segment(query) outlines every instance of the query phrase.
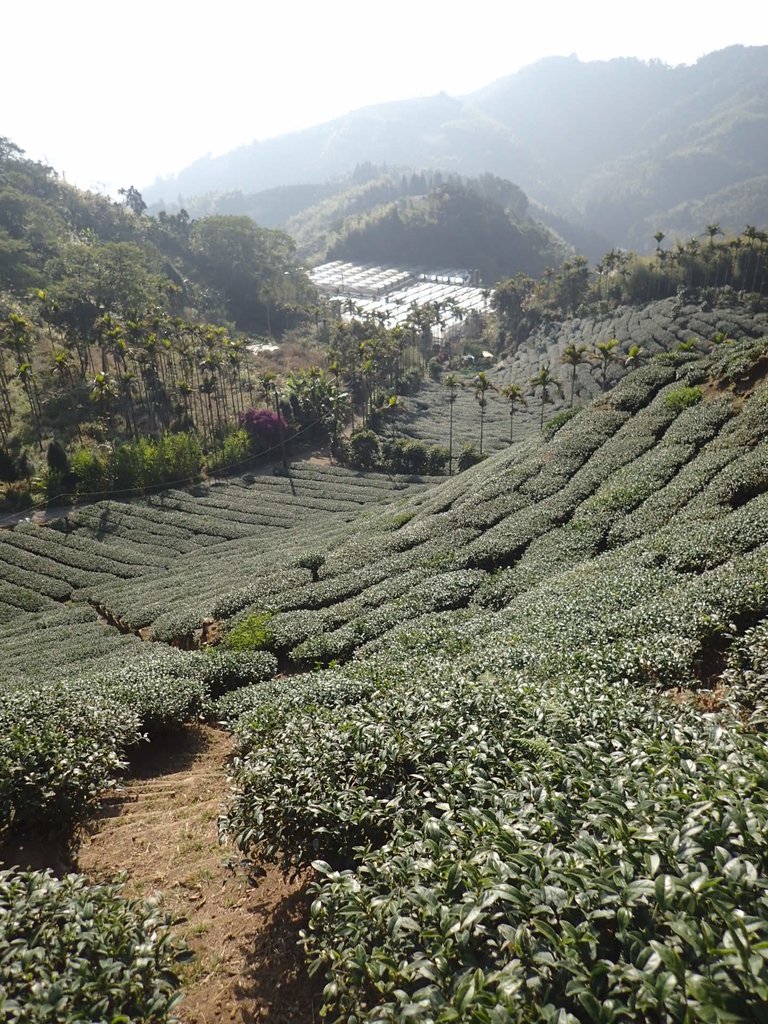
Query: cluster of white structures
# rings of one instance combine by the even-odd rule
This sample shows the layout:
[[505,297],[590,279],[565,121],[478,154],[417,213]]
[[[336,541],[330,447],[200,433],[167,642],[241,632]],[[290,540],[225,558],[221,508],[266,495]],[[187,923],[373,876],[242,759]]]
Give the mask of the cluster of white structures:
[[436,270],[402,269],[335,261],[314,268],[310,273],[311,279],[323,296],[340,302],[342,315],[383,314],[386,318],[386,325],[391,327],[404,323],[414,305],[421,306],[438,303],[441,307],[444,331],[458,326],[470,311],[485,312],[488,307],[490,291],[471,285],[477,273],[470,270],[443,269]]

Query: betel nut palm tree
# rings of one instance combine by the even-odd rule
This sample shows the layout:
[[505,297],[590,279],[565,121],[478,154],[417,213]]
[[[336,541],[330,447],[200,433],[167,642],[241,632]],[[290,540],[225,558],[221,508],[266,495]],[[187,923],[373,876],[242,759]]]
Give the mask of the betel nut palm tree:
[[473,381],[474,392],[480,408],[480,434],[479,451],[482,456],[483,453],[484,427],[485,412],[487,405],[487,392],[495,388],[484,371],[480,371],[475,377]]
[[452,470],[453,456],[452,452],[453,430],[454,406],[456,401],[458,388],[463,385],[455,373],[450,373],[444,380],[444,385],[449,391],[449,475],[452,475]]
[[587,345],[577,346],[571,342],[564,350],[560,358],[561,363],[571,367],[570,395],[570,408],[572,408],[574,401],[576,377],[578,366],[589,362],[589,350]]
[[562,399],[564,394],[561,382],[552,374],[549,363],[544,363],[539,371],[530,381],[534,394],[539,389],[541,393],[541,401],[540,428],[543,428],[544,409],[546,405],[552,403],[551,391],[556,390]]
[[500,389],[500,393],[507,401],[509,410],[510,424],[509,443],[511,444],[513,440],[513,425],[515,412],[519,406],[527,406],[527,402],[524,396],[524,392],[520,385],[514,383],[510,383]]

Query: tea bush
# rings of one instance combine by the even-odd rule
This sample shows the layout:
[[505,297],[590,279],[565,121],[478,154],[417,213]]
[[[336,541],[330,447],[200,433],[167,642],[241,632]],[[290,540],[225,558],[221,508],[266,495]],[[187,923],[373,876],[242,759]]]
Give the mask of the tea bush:
[[58,879],[50,873],[0,871],[0,1017],[9,1024],[29,1024],[46,1021],[68,1024],[86,1021],[139,1021],[156,1024],[167,1021],[180,998],[176,966],[186,954],[170,938],[168,918],[154,905],[125,899],[118,885],[89,885],[82,876],[70,874]]
[[67,835],[93,808],[104,789],[114,784],[125,765],[125,749],[139,741],[139,716],[114,698],[92,692],[84,701],[82,689],[72,685],[60,688],[40,686],[0,690],[0,835],[12,829],[23,830],[37,827]]
[[224,644],[227,649],[240,652],[260,650],[270,644],[271,638],[270,621],[273,613],[266,611],[251,614],[237,622],[225,635]]

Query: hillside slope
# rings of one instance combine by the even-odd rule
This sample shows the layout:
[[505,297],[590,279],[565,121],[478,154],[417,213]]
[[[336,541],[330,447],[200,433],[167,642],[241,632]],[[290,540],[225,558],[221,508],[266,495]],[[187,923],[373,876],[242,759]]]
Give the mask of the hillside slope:
[[[315,870],[314,899],[304,941],[310,967],[323,982],[324,1016],[333,1021],[602,1021],[760,1019],[768,994],[768,749],[765,744],[768,609],[768,338],[719,341],[708,355],[683,350],[658,355],[562,426],[497,455],[472,470],[332,529],[306,516],[285,553],[267,529],[238,572],[235,505],[226,513],[228,540],[194,542],[181,525],[195,515],[215,537],[214,496],[136,505],[134,533],[113,507],[39,536],[72,552],[125,537],[124,564],[141,563],[141,521],[155,523],[154,558],[163,544],[222,567],[211,593],[196,572],[186,582],[191,615],[182,619],[169,587],[148,600],[146,570],[121,581],[74,579],[74,569],[47,569],[51,603],[96,595],[103,617],[128,630],[140,627],[121,612],[142,594],[163,663],[122,655],[136,670],[58,683],[39,669],[35,682],[9,678],[0,694],[0,796],[30,817],[116,772],[143,707],[155,728],[204,708],[237,731],[232,802],[223,826],[245,857]],[[185,641],[196,623],[224,638],[224,650],[184,652],[157,642]],[[250,636],[250,653],[226,645]],[[24,639],[16,629],[5,655]],[[206,609],[221,621],[200,624]]]
[[725,346],[708,360],[679,354],[640,369],[544,443],[534,440],[432,491],[406,524],[353,539],[328,560],[316,585],[273,602],[272,644],[299,664],[351,661],[282,686],[254,687],[222,699],[222,713],[246,712],[236,727],[241,746],[228,828],[245,852],[295,865],[313,862],[318,878],[306,942],[311,967],[324,975],[326,1013],[334,1021],[593,1020],[754,1020],[766,1003],[768,906],[761,894],[768,874],[768,753],[764,740],[768,594],[766,342]]
[[[752,313],[739,306],[710,308],[704,304],[668,299],[637,307],[622,307],[598,316],[572,318],[541,325],[522,342],[512,344],[485,373],[490,385],[482,411],[477,400],[475,384],[476,366],[454,374],[461,383],[453,398],[453,452],[468,444],[480,447],[481,411],[484,453],[501,451],[511,443],[539,435],[540,425],[571,408],[571,391],[575,408],[592,401],[631,371],[633,361],[628,354],[636,350],[636,363],[645,363],[655,356],[682,346],[703,354],[710,351],[713,338],[721,336],[735,340],[756,339],[768,333],[768,314]],[[399,397],[393,428],[399,435],[445,446],[449,444],[450,394],[443,375],[442,382],[426,381],[416,395]],[[542,366],[549,366],[561,389],[551,385],[543,410],[541,392],[532,383]],[[583,362],[574,368],[562,360],[568,347],[582,350]],[[511,385],[520,386],[524,398],[511,407],[504,390]],[[616,340],[605,364],[598,357],[598,345]]]

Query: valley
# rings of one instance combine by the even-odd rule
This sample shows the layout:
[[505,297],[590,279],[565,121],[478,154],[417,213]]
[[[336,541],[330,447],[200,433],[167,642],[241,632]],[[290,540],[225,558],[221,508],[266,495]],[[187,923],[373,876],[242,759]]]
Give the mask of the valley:
[[7,137],[0,141],[0,1018],[12,1024],[701,1024],[764,1021],[768,1004],[768,215],[765,198],[767,47],[734,45],[674,67],[657,60],[548,57],[460,97],[441,94],[368,105],[324,124],[200,159],[142,191],[126,181],[113,196],[81,189]]

